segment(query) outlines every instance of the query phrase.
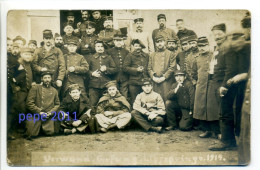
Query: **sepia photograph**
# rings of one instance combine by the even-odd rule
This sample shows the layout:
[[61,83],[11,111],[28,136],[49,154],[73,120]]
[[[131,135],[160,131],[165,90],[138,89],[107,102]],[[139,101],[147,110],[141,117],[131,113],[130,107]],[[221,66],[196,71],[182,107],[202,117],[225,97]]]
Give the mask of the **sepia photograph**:
[[23,9],[8,10],[6,22],[6,68],[7,78],[1,85],[6,87],[7,95],[6,100],[7,154],[6,160],[9,167],[74,166],[213,166],[249,165],[251,160],[251,92],[251,13],[246,9],[237,10],[173,9],[86,9],[74,10],[64,9],[49,10]]

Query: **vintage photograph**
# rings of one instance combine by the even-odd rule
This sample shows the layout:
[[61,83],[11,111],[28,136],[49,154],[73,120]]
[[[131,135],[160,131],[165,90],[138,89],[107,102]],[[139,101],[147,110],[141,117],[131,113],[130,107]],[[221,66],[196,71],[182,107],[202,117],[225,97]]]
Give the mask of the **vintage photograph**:
[[164,166],[235,165],[248,165],[251,159],[250,138],[251,125],[250,120],[251,62],[251,13],[247,10],[139,10],[117,10],[83,9],[81,10],[10,10],[7,15],[7,78],[6,82],[7,90],[7,162],[9,166],[136,166]]

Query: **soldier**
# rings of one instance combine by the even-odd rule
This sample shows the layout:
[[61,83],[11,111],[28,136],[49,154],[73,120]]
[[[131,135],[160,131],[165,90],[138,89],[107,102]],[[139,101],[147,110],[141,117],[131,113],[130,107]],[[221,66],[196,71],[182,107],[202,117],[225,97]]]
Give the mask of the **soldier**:
[[127,55],[124,61],[123,65],[124,73],[125,71],[128,75],[129,73],[129,82],[128,80],[129,87],[129,91],[131,104],[133,104],[137,95],[142,92],[142,84],[141,80],[144,78],[148,78],[148,69],[149,55],[141,50],[145,48],[145,47],[142,42],[138,39],[134,39],[131,43],[133,46],[135,50]]
[[76,26],[74,13],[72,11],[68,11],[66,15],[66,19],[68,20],[64,23],[63,22],[63,27],[65,27],[67,25],[72,25],[73,29],[74,29],[78,28]]
[[160,94],[157,93],[153,91],[152,81],[148,78],[146,78],[142,80],[142,86],[143,92],[137,95],[137,96],[133,105],[133,108],[132,115],[134,119],[144,130],[148,131],[152,131],[160,133],[162,132],[162,128],[164,121],[165,111],[165,107],[164,102]]
[[112,48],[114,46],[113,41],[113,37],[115,34],[119,34],[120,32],[119,30],[115,30],[113,27],[113,17],[111,16],[107,16],[105,19],[104,23],[104,27],[105,29],[101,31],[100,32],[98,35],[99,39],[103,41],[104,43],[108,45],[109,48]]
[[168,126],[164,129],[167,130],[172,130],[178,127],[179,124],[179,130],[187,131],[191,130],[193,125],[193,117],[192,117],[194,102],[194,95],[195,91],[193,86],[189,80],[185,78],[185,72],[181,70],[177,70],[175,74],[176,83],[173,84],[172,87],[167,96],[166,107],[166,116],[167,124]]
[[87,95],[84,84],[84,78],[86,75],[89,69],[89,66],[87,62],[81,54],[80,56],[77,52],[76,54],[77,45],[77,41],[72,39],[73,40],[68,40],[68,49],[69,53],[65,55],[64,56],[66,72],[65,73],[64,83],[63,90],[63,97],[67,97],[65,96],[68,95],[68,89],[71,84],[78,84],[80,88],[82,95],[86,97]]
[[81,53],[87,61],[89,63],[91,56],[96,52],[95,50],[95,46],[94,42],[98,39],[98,37],[95,33],[94,35],[95,29],[95,23],[90,21],[86,23],[86,34],[80,38],[82,39],[82,40],[80,44],[80,51]]
[[166,42],[166,48],[174,53],[176,53],[176,56],[180,51],[181,53],[181,49],[179,49],[179,47],[178,43],[179,39],[175,39],[173,38],[171,39],[167,39]]
[[158,34],[164,35],[163,36],[165,40],[167,39],[178,38],[175,33],[174,30],[170,29],[171,28],[166,28],[166,18],[165,14],[160,14],[157,16],[157,20],[159,24],[159,29],[157,29],[153,30],[152,35],[152,37],[154,45],[154,49],[156,50],[155,43],[155,36],[156,38]]
[[191,48],[189,42],[189,38],[191,37],[182,37],[184,38],[180,39],[180,43],[182,48],[182,51],[179,53],[178,54],[176,60],[177,63],[179,68],[184,71],[185,71],[186,67],[186,58],[190,55],[191,51]]
[[62,131],[66,134],[72,134],[74,133],[79,132],[83,133],[87,131],[88,126],[91,132],[91,133],[95,133],[98,129],[98,125],[94,116],[93,115],[93,111],[94,111],[91,107],[88,100],[81,94],[81,87],[77,84],[72,84],[68,87],[69,95],[65,97],[61,103],[61,105],[58,110],[59,110],[59,114],[60,112],[64,118],[64,119],[61,123],[61,128],[63,129]]
[[63,39],[61,35],[57,33],[55,33],[54,39],[55,47],[59,48],[62,52],[63,54],[64,55],[68,53],[68,50],[64,45]]
[[101,11],[99,10],[93,10],[92,12],[93,20],[92,20],[95,24],[95,34],[98,35],[102,29],[103,31],[104,29],[104,23],[105,17],[101,15]]
[[200,53],[198,57],[195,60],[192,70],[193,80],[197,80],[196,87],[194,105],[194,109],[193,118],[200,120],[201,124],[203,127],[204,132],[198,136],[202,138],[207,138],[212,136],[219,137],[220,139],[219,118],[219,112],[211,109],[215,107],[215,105],[219,105],[219,101],[217,97],[216,96],[215,91],[214,91],[208,88],[214,85],[212,81],[212,75],[210,72],[210,61],[211,63],[213,57],[213,53],[210,50],[208,39],[205,37],[202,37],[198,38],[198,46]]
[[148,67],[148,72],[154,83],[154,91],[160,94],[164,100],[165,102],[167,93],[173,82],[172,75],[176,69],[176,54],[175,54],[170,51],[166,49],[164,37],[162,35],[158,35],[155,39],[156,39],[156,48],[157,48],[156,52],[155,52],[150,55]]
[[37,46],[37,41],[35,40],[30,40],[28,44],[28,47],[32,49],[34,52],[36,50]]
[[195,32],[192,30],[187,29],[184,25],[184,20],[182,19],[177,19],[176,21],[176,25],[178,29],[177,35],[179,39],[184,38],[182,37],[193,36],[197,36]]
[[26,45],[26,41],[23,37],[19,36],[16,36],[13,40],[13,42],[18,44],[19,48],[21,48],[25,46]]
[[74,29],[72,25],[68,24],[69,25],[65,25],[64,28],[65,35],[62,36],[64,44],[65,44],[65,48],[67,45],[67,43],[69,39],[73,39],[76,40],[78,45],[77,45],[79,49],[80,43],[80,41],[78,37],[73,35],[73,33]]
[[107,92],[107,93],[102,96],[99,101],[97,105],[97,108],[95,117],[96,117],[98,122],[101,127],[100,131],[105,132],[106,132],[110,129],[117,127],[118,129],[122,129],[130,122],[131,118],[130,109],[130,105],[124,96],[121,95],[117,88],[117,82],[115,81],[111,81],[106,84]]
[[111,76],[115,74],[117,70],[116,71],[116,66],[112,58],[112,57],[105,53],[104,44],[104,42],[99,39],[95,41],[95,48],[96,52],[91,58],[89,64],[89,73],[90,77],[89,86],[89,96],[91,103],[91,107],[95,107],[99,100],[102,96],[104,91],[105,91],[105,85],[107,82],[111,80]]
[[86,33],[86,25],[88,21],[89,23],[89,12],[86,10],[81,10],[82,21],[78,22],[77,25],[77,29],[74,30],[75,35],[80,38],[81,37],[85,35]]
[[143,29],[144,25],[144,19],[140,17],[141,18],[138,18],[134,19],[135,27],[135,31],[129,33],[129,39],[130,43],[128,49],[129,47],[130,51],[133,51],[133,48],[131,48],[131,41],[134,39],[138,39],[142,41],[146,47],[143,51],[150,54],[152,52],[154,52],[154,47],[152,43],[152,38],[150,34],[151,33],[146,32],[145,33]]
[[29,110],[31,114],[37,114],[41,115],[42,118],[38,121],[35,122],[31,120],[31,121],[27,120],[26,122],[26,126],[27,130],[25,136],[27,140],[32,140],[32,138],[38,136],[41,130],[45,135],[53,135],[57,133],[59,133],[59,127],[56,126],[57,122],[55,121],[58,121],[55,114],[58,109],[60,105],[60,101],[59,99],[57,90],[53,87],[51,85],[52,77],[52,73],[48,71],[44,71],[46,72],[42,72],[42,84],[37,84],[30,89],[27,99],[26,105]]
[[107,52],[113,59],[117,67],[118,72],[116,73],[112,79],[117,81],[119,90],[122,95],[127,98],[128,94],[128,80],[129,76],[123,70],[123,63],[125,59],[129,52],[130,51],[126,50],[123,46],[124,46],[123,35],[121,34],[115,34],[113,40],[114,38],[114,41],[115,47],[112,48],[107,51]]
[[63,55],[61,50],[60,49],[53,46],[54,43],[52,31],[50,30],[44,30],[43,33],[44,46],[39,48],[35,50],[34,56],[34,60],[32,64],[33,69],[36,73],[36,83],[40,83],[40,76],[42,72],[49,71],[53,72],[52,85],[59,91],[62,85],[62,82],[64,78],[65,72],[65,64]]

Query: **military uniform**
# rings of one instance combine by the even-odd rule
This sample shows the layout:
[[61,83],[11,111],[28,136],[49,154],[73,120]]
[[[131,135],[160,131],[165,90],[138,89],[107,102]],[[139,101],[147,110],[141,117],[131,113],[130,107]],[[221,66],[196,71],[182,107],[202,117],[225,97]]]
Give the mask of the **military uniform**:
[[94,42],[98,39],[98,36],[94,34],[90,35],[87,35],[87,34],[81,37],[82,40],[80,44],[80,54],[82,54],[88,63],[89,63],[91,56],[96,52],[95,50],[95,46]]
[[97,36],[100,32],[100,31],[104,30],[104,24],[105,18],[106,17],[102,16],[98,19],[94,19],[91,21],[95,23],[95,32],[94,32]]
[[186,29],[186,28],[183,30],[179,30],[177,33],[178,38],[181,39],[184,37],[191,36],[195,36],[193,35],[197,36],[195,32],[192,30]]
[[63,41],[65,45],[68,44],[69,41],[72,40],[79,42],[77,44],[78,50],[80,46],[80,42],[78,37],[73,35],[66,35],[66,34],[62,36],[63,40]]
[[105,29],[101,31],[100,32],[98,35],[99,39],[103,41],[104,41],[104,43],[108,45],[109,48],[112,48],[114,46],[113,39],[114,35],[116,34],[120,34],[120,31],[118,30],[116,30],[112,28],[110,29]]

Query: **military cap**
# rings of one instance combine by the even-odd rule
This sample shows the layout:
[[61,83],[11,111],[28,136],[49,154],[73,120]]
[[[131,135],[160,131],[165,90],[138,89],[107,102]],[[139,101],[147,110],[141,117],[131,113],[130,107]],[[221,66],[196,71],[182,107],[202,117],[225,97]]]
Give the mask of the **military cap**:
[[117,81],[115,80],[111,81],[110,81],[105,84],[105,86],[108,90],[108,88],[113,86],[116,87],[117,87]]
[[174,75],[176,76],[179,75],[185,75],[186,74],[184,70],[180,69],[181,70],[177,70]]
[[70,12],[67,12],[67,16],[74,16],[74,13],[72,11],[68,11]]
[[37,41],[35,40],[30,40],[28,44],[29,46],[29,44],[33,44],[37,46]]
[[128,37],[127,36],[128,31],[127,33],[127,27],[122,27],[121,29],[120,27],[120,32],[121,32],[124,38]]
[[220,30],[224,32],[226,32],[226,27],[225,23],[221,23],[221,24],[216,25],[212,27],[211,31],[216,30]]
[[65,43],[69,45],[72,44],[77,46],[78,42],[78,40],[73,38],[71,39],[67,39],[69,40]]
[[[89,22],[86,22],[86,28],[90,27],[95,28],[96,27],[96,23],[91,21],[87,21]],[[82,25],[82,24],[81,23],[81,25]]]
[[23,45],[24,45],[26,44],[26,40],[24,38],[20,36],[16,36],[13,40],[14,43],[15,41],[19,40],[23,41]]
[[162,19],[160,18],[164,18],[166,21],[166,18],[165,14],[160,14],[157,16],[157,20]]
[[189,37],[187,36],[185,36],[181,38],[180,41],[181,44],[185,42],[189,42]]
[[44,75],[51,75],[52,77],[53,73],[54,72],[48,71],[43,71],[41,74],[42,78]]
[[95,40],[94,44],[101,43],[102,43],[105,49],[108,49],[108,45],[102,40],[100,39],[96,39],[98,40]]
[[251,28],[251,16],[246,16],[241,20],[241,24],[243,28]]
[[144,18],[140,17],[135,19],[134,18],[134,23],[139,22],[143,22],[144,20]]
[[232,38],[232,40],[236,40],[238,38],[242,36],[244,36],[244,34],[242,30],[240,29],[236,29],[231,31],[228,33],[228,36]]
[[101,13],[101,10],[92,10],[91,12],[93,13],[97,11]]
[[140,41],[142,40],[137,39],[133,39],[131,43],[132,45],[136,44],[136,43],[141,45],[141,48],[146,48],[145,45]]
[[46,30],[43,31],[43,38],[53,38],[53,35],[51,30],[46,29]]
[[198,46],[204,46],[209,44],[209,43],[208,39],[204,36],[203,37],[199,37],[197,41]]
[[118,34],[114,34],[113,39],[116,40],[122,40],[124,38],[122,34],[120,33],[116,33]]
[[13,47],[19,47],[19,44],[15,42],[13,43]]
[[109,20],[113,21],[113,16],[106,16],[104,20],[104,21],[108,21]]
[[88,10],[81,10],[81,13],[86,12],[88,12]]
[[60,34],[56,33],[55,33],[54,37],[57,38],[58,37],[62,37]]
[[175,38],[169,38],[165,41],[170,42],[178,42],[179,39],[174,37]]
[[188,40],[189,42],[192,41],[197,41],[198,37],[197,39],[197,35],[193,34],[195,35],[192,35],[188,36]]
[[183,22],[185,20],[181,19],[177,19],[176,22],[178,22],[182,21]]
[[20,53],[24,53],[29,52],[30,53],[34,53],[34,50],[30,48],[26,47],[22,48],[21,47]]
[[164,37],[163,36],[159,34],[159,35],[156,36],[155,39],[156,42],[161,41],[165,41]]
[[149,78],[143,78],[142,81],[142,86],[148,85],[152,85],[152,80]]
[[71,84],[71,86],[70,84],[68,88],[69,92],[70,92],[74,90],[80,90],[80,86],[77,84]]
[[[67,26],[71,26],[73,29],[73,27],[72,23],[67,22],[65,23],[64,23],[63,27],[64,25],[64,30]],[[81,25],[82,25],[82,24],[81,23]]]

